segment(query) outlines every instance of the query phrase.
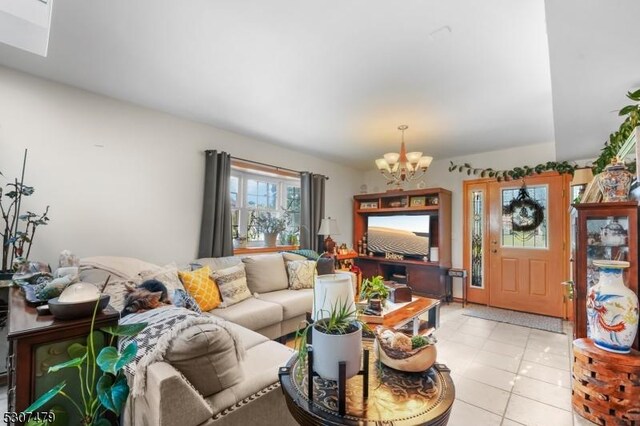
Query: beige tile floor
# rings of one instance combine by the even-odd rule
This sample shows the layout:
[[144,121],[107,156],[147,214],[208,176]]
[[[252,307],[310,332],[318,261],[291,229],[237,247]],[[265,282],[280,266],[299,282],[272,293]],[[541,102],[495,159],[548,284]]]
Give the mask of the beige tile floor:
[[509,425],[554,426],[593,425],[573,412],[571,406],[570,357],[571,329],[569,324],[565,324],[565,335],[465,316],[461,304],[442,305],[441,314],[441,328],[435,332],[438,339],[438,361],[450,367],[456,390],[456,398],[448,426]]

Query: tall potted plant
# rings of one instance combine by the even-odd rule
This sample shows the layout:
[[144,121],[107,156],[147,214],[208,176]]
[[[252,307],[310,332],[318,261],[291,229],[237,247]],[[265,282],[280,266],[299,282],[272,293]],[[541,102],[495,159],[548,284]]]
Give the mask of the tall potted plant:
[[14,259],[21,257],[28,260],[36,232],[39,226],[47,225],[49,219],[48,215],[49,205],[41,215],[29,211],[21,214],[21,210],[23,197],[31,196],[35,191],[34,187],[24,184],[27,152],[25,149],[20,179],[16,178],[5,185],[5,189],[0,186],[0,213],[2,220],[0,224],[0,236],[2,240],[2,262],[0,266],[0,279],[11,279]]

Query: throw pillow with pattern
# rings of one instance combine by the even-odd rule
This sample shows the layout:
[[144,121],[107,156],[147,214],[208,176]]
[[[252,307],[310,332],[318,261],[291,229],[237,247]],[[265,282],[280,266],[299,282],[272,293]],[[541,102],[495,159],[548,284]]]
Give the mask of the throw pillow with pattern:
[[174,306],[178,307],[182,307],[197,313],[201,314],[202,312],[199,306],[193,297],[183,289],[176,289],[173,294],[172,299]]
[[186,290],[195,300],[202,311],[209,311],[218,307],[221,303],[221,297],[220,292],[214,281],[210,278],[211,269],[207,266],[192,272],[179,271],[178,275],[182,282]]
[[223,300],[219,307],[225,308],[251,297],[251,293],[247,285],[247,282],[244,263],[242,263],[237,265],[215,271],[212,273],[212,277],[219,289]]
[[287,267],[289,286],[292,290],[296,290],[308,288],[313,288],[314,284],[315,274],[316,262],[311,260],[298,260],[296,261],[291,261],[287,263]]

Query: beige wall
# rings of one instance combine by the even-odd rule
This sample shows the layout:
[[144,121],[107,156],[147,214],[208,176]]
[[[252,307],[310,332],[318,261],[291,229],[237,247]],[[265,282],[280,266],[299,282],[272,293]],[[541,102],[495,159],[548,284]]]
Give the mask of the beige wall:
[[[526,164],[533,165],[543,162],[555,160],[555,143],[545,143],[522,147],[439,160],[433,162],[424,179],[427,187],[441,187],[452,191],[452,266],[457,267],[462,267],[462,229],[463,223],[462,184],[464,180],[471,179],[466,173],[448,172],[450,161],[458,164],[469,163],[475,167],[505,169]],[[369,192],[381,192],[387,189],[385,182],[379,172],[373,170],[366,173],[365,180]],[[454,296],[461,297],[461,283],[459,279],[454,279]],[[405,189],[415,189],[416,184],[412,183]]]
[[201,213],[205,149],[224,150],[235,156],[299,170],[306,170],[327,175],[327,215],[338,219],[341,234],[334,239],[351,243],[352,199],[362,182],[363,172],[205,125],[29,76],[0,66],[0,170],[7,178],[18,175],[24,147],[29,149],[26,182],[37,188],[25,207],[38,211],[50,203],[51,224],[40,229],[31,258],[55,263],[61,249],[69,249],[81,256],[98,255],[122,255],[139,257],[154,262],[189,261],[196,255]]

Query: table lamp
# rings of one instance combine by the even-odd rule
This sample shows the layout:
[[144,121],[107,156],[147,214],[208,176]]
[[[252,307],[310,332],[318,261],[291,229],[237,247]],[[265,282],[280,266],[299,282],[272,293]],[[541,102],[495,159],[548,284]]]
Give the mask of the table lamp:
[[326,237],[324,241],[324,250],[329,253],[333,253],[335,248],[336,244],[331,238],[330,234],[339,235],[339,231],[337,225],[337,220],[329,218],[325,219],[322,219],[319,230],[318,231],[318,235],[325,235]]

